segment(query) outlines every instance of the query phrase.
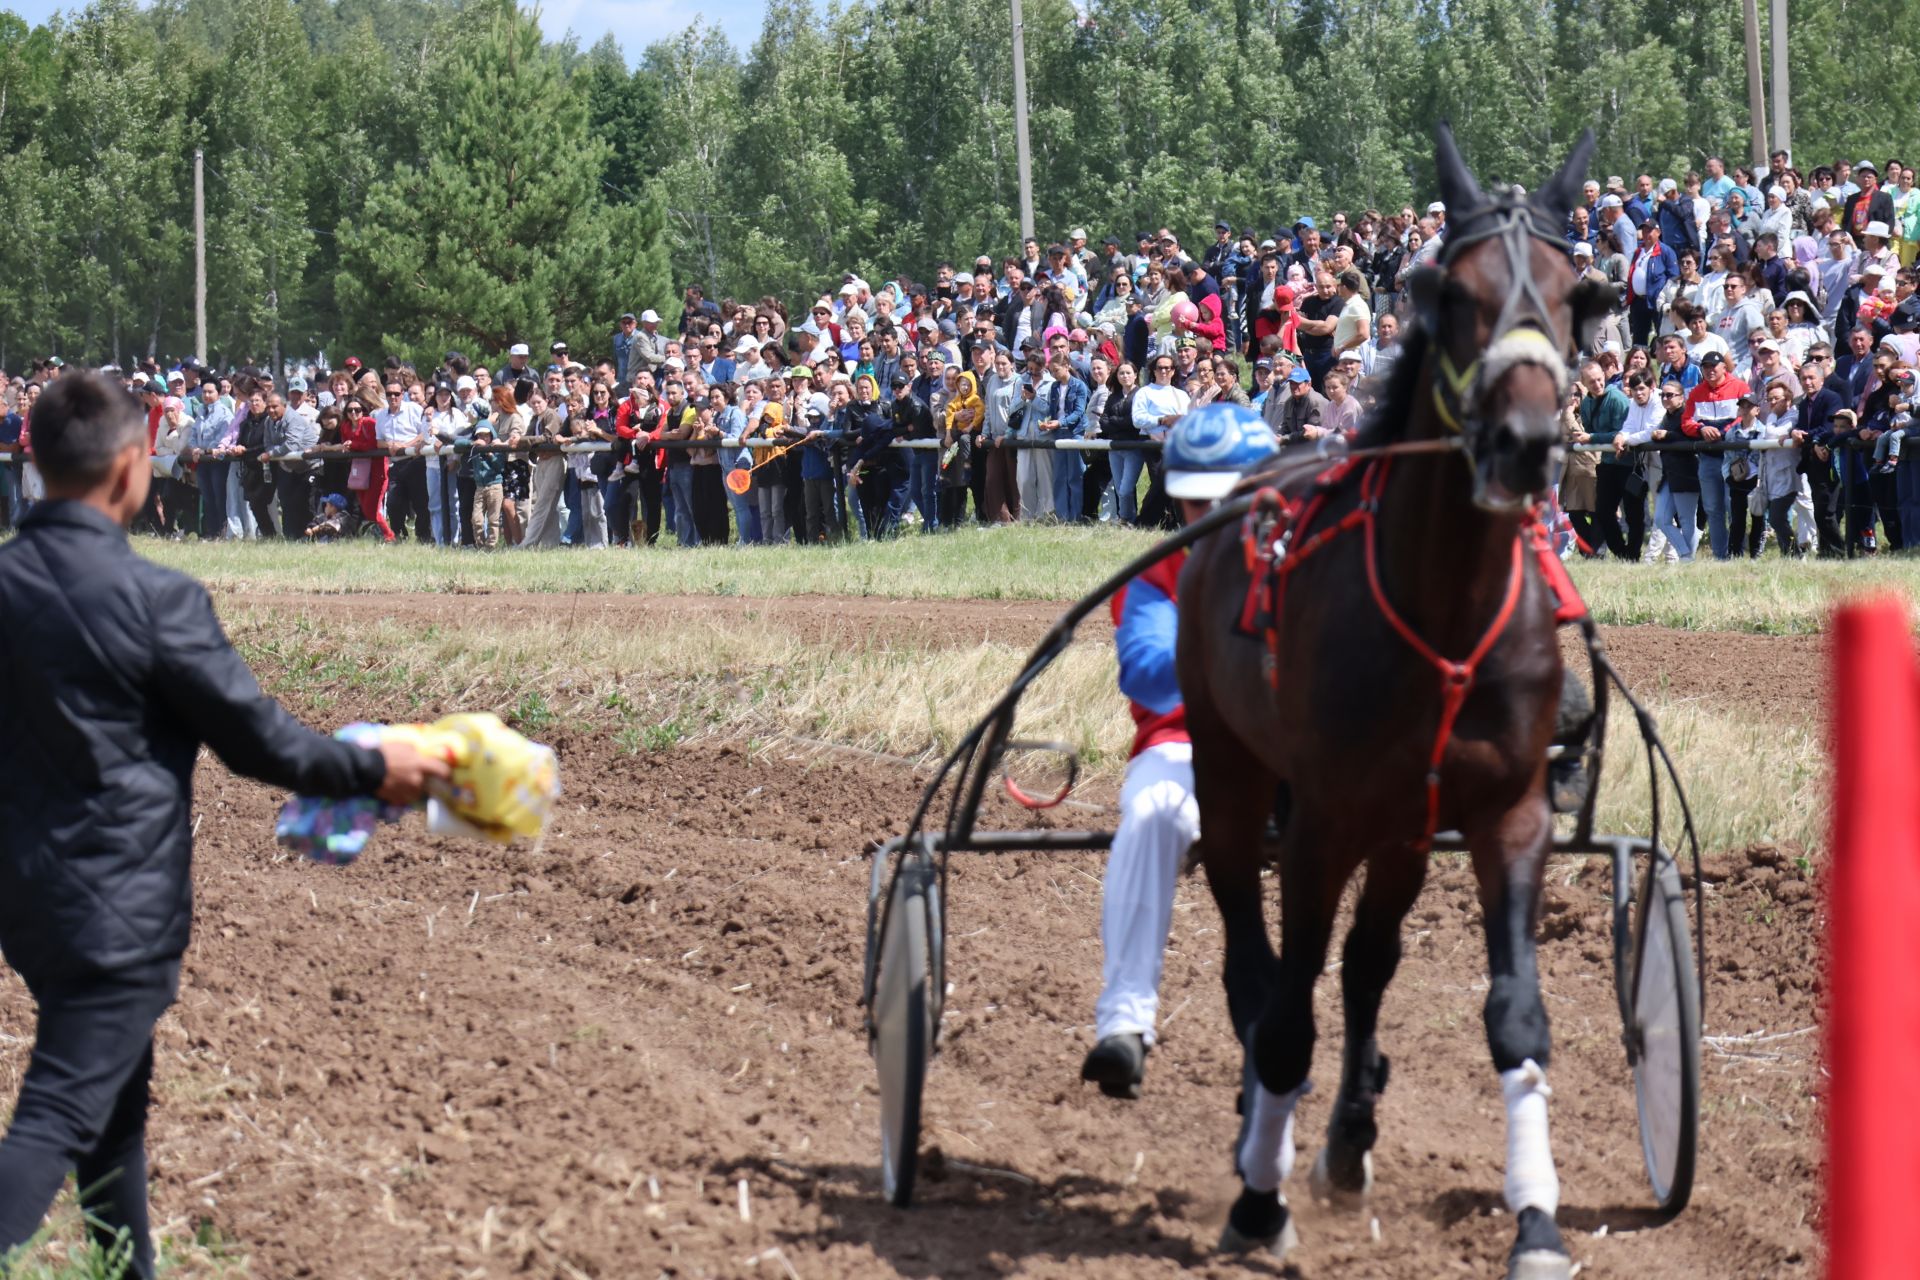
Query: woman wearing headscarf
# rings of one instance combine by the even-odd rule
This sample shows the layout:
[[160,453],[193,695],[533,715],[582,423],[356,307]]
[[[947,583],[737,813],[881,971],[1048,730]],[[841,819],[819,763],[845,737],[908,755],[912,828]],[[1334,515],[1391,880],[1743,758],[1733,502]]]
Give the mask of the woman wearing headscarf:
[[963,517],[971,476],[971,465],[974,436],[983,428],[985,413],[975,374],[965,370],[954,375],[955,391],[946,404],[944,422],[940,438],[939,469],[939,528],[954,529]]

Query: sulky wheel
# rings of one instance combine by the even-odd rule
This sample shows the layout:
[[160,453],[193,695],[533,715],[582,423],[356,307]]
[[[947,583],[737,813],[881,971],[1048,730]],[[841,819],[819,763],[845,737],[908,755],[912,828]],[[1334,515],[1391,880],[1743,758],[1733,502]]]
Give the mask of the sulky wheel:
[[1630,993],[1631,1011],[1627,1037],[1636,1095],[1644,1159],[1657,1204],[1669,1216],[1679,1213],[1688,1204],[1695,1170],[1700,1091],[1700,1001],[1684,895],[1676,864],[1656,850],[1640,893]]
[[878,965],[873,1006],[873,1053],[880,1080],[883,1186],[889,1202],[902,1208],[911,1203],[917,1167],[923,1089],[932,1048],[932,1000],[929,982],[930,962],[932,872],[926,863],[909,856],[895,876],[878,946]]

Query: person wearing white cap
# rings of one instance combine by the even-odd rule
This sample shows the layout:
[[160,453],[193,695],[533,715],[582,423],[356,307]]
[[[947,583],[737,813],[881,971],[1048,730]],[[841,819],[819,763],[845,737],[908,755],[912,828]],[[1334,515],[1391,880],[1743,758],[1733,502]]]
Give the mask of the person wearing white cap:
[[529,363],[530,351],[528,344],[520,341],[509,346],[507,364],[502,366],[494,375],[494,382],[510,388],[522,378],[535,378],[536,376]]
[[661,318],[657,312],[650,308],[643,311],[638,318],[638,329],[633,336],[629,352],[628,381],[643,372],[651,373],[664,364],[668,353],[668,337],[660,331]]
[[1898,267],[1898,259],[1890,244],[1891,233],[1887,222],[1875,221],[1867,224],[1864,231],[1854,238],[1862,249],[1855,262],[1855,275],[1857,280],[1870,266],[1880,266],[1889,277]]

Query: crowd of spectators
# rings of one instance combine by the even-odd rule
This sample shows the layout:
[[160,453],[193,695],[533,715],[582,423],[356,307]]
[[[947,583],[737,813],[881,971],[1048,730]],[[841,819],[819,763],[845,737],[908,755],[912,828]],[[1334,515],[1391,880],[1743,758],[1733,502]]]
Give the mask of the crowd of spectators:
[[[143,526],[162,536],[413,539],[486,548],[724,543],[820,543],[982,523],[1043,520],[1172,524],[1152,446],[1189,407],[1224,399],[1255,406],[1284,445],[1352,431],[1397,357],[1409,273],[1434,260],[1447,234],[1446,208],[1306,216],[1266,234],[1219,223],[1191,249],[1169,228],[1095,241],[1080,227],[1055,242],[873,285],[852,272],[793,313],[781,299],[713,300],[692,285],[673,323],[651,310],[621,316],[602,352],[515,343],[497,368],[454,351],[427,373],[399,358],[293,372],[145,360],[120,376],[148,408],[157,486]],[[1702,177],[1591,181],[1565,232],[1575,270],[1613,287],[1619,305],[1582,363],[1563,416],[1570,453],[1559,496],[1582,553],[1692,560],[1700,532],[1716,558],[1758,553],[1769,537],[1786,554],[1901,548],[1903,529],[1920,530],[1920,461],[1903,449],[1920,361],[1920,190],[1904,162],[1822,165],[1805,177],[1780,154],[1764,174],[1709,158]],[[63,368],[56,357],[0,384],[0,519],[11,520],[36,497],[30,418],[39,387]],[[1683,439],[1716,446],[1699,452],[1636,447]],[[1111,451],[1019,446],[1101,440]]]

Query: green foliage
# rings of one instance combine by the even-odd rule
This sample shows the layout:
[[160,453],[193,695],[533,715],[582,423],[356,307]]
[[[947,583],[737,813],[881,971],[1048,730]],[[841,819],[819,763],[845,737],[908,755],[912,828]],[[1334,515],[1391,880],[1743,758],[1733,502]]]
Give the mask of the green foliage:
[[[191,346],[191,150],[207,148],[211,356],[227,361],[397,353],[434,360],[449,346],[490,357],[519,338],[604,352],[613,316],[652,305],[672,319],[680,288],[698,282],[714,297],[806,299],[851,267],[873,280],[1015,248],[1018,199],[1007,8],[958,0],[770,0],[759,35],[744,53],[701,22],[646,44],[543,42],[532,12],[502,0],[97,0],[37,27],[0,13],[0,365],[53,351],[79,361],[183,353]],[[1431,123],[1447,115],[1482,179],[1537,184],[1589,124],[1600,138],[1594,173],[1679,175],[1712,154],[1745,158],[1748,126],[1738,4],[1656,6],[1604,0],[1028,0],[1024,7],[1037,229],[1048,240],[1082,224],[1096,236],[1167,224],[1199,244],[1216,216],[1266,232],[1303,215],[1417,204],[1432,192]],[[1910,0],[1791,1],[1795,135],[1802,164],[1920,154],[1920,124],[1897,90],[1920,51]]]
[[543,43],[533,14],[498,3],[457,39],[451,57],[437,68],[420,163],[403,163],[370,191],[360,216],[340,225],[342,268],[336,281],[347,337],[432,364],[448,346],[497,352],[515,341],[561,337],[585,350],[602,349],[611,318],[662,283],[664,260],[651,249],[659,234],[639,205],[611,205],[600,199],[600,179],[612,148],[589,133],[587,101],[564,81],[558,51]]

